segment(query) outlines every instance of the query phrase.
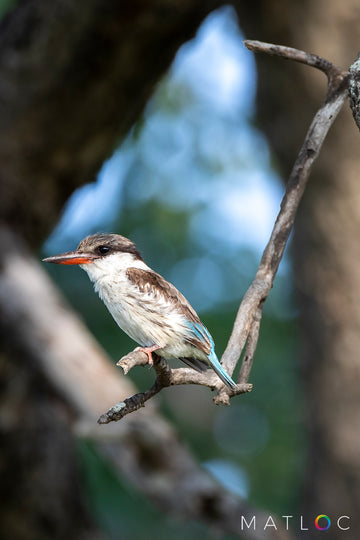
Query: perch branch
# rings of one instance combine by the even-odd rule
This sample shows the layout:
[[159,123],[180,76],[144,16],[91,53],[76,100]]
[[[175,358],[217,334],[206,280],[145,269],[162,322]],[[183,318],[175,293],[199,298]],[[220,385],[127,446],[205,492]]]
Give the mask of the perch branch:
[[[221,361],[228,373],[232,374],[245,347],[238,380],[238,389],[233,391],[224,386],[214,373],[200,374],[186,368],[174,369],[160,367],[160,362],[155,367],[157,375],[154,385],[145,392],[136,394],[113,407],[99,418],[99,423],[106,423],[119,419],[143,406],[146,401],[168,386],[182,384],[200,384],[218,391],[213,400],[217,404],[228,404],[232,396],[251,391],[252,386],[248,381],[258,340],[263,305],[272,287],[303,194],[314,162],[318,156],[324,140],[347,96],[349,81],[349,72],[341,70],[332,63],[321,57],[288,47],[248,40],[244,42],[247,48],[256,52],[262,52],[303,63],[321,70],[327,75],[328,81],[327,97],[313,119],[288,180],[281,206],[268,243],[265,249],[257,272],[240,305],[229,341]],[[146,355],[135,351],[118,361],[126,374],[134,365],[145,365]],[[161,374],[166,371],[166,377]]]
[[[164,388],[174,385],[195,384],[209,387],[213,390],[218,389],[218,394],[216,397],[219,403],[225,404],[229,404],[229,396],[236,395],[251,391],[252,385],[245,382],[238,385],[238,388],[230,393],[223,393],[222,390],[223,385],[215,373],[198,373],[192,369],[186,368],[179,368],[171,369],[166,361],[162,358],[153,353],[154,363],[154,368],[156,372],[156,379],[152,387],[144,392],[140,392],[111,407],[106,413],[102,414],[98,420],[98,424],[106,424],[113,421],[118,421],[128,414],[135,411],[144,406],[145,402],[152,398]],[[123,368],[125,374],[131,369],[136,366],[142,366],[148,363],[148,359],[146,354],[136,349],[125,356],[118,361],[117,365]]]

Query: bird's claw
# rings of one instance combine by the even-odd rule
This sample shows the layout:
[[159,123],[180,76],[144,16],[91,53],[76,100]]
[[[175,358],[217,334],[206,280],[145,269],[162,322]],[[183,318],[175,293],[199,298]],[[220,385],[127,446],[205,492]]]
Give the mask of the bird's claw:
[[158,350],[160,347],[156,345],[149,347],[138,347],[134,350],[136,351],[143,352],[147,355],[148,359],[149,368],[152,368],[154,363],[153,357],[152,356],[152,352]]

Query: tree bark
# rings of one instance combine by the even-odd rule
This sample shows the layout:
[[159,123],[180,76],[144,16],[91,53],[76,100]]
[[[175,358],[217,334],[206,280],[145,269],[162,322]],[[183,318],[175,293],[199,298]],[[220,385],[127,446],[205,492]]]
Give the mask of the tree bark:
[[[346,531],[347,537],[355,540],[358,536],[358,509],[360,505],[360,367],[359,358],[360,336],[360,313],[358,299],[360,294],[359,251],[358,235],[360,220],[359,187],[358,172],[360,165],[360,138],[349,109],[345,109],[340,115],[328,137],[301,206],[297,220],[293,244],[294,266],[303,337],[302,366],[306,422],[309,438],[309,448],[307,464],[304,474],[304,512],[312,518],[324,512],[334,520],[342,513],[351,517],[351,529]],[[275,3],[267,0],[252,2],[252,13],[247,12],[248,4],[236,4],[240,18],[240,24],[248,38],[254,38],[300,48],[326,57],[344,69],[348,69],[354,60],[359,48],[359,33],[360,15],[354,0],[322,2],[303,2],[297,6],[285,0]],[[258,93],[258,113],[260,122],[279,161],[280,167],[286,177],[305,131],[308,119],[323,98],[326,86],[320,75],[310,68],[284,63],[279,59],[257,56],[259,72]],[[336,539],[341,531],[334,524],[328,532],[328,537]]]
[[34,246],[39,246],[54,225],[64,204],[76,187],[93,180],[103,161],[109,156],[119,141],[139,118],[160,77],[165,73],[180,45],[192,37],[204,17],[219,3],[215,0],[197,1],[156,0],[149,3],[143,0],[83,0],[75,3],[64,0],[22,0],[0,23],[0,141],[1,183],[0,214],[3,220]]

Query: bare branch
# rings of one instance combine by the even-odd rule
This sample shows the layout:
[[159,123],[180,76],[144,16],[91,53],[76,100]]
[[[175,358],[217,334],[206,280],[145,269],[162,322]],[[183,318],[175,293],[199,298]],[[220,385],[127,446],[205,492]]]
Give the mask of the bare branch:
[[350,68],[349,94],[350,98],[350,104],[355,122],[360,130],[360,54],[357,59]]
[[[258,334],[259,318],[262,307],[272,287],[289,235],[294,223],[296,213],[311,172],[312,165],[318,156],[324,140],[330,128],[341,108],[347,96],[348,86],[348,72],[341,72],[337,67],[321,58],[294,49],[257,42],[245,42],[246,46],[254,50],[262,51],[303,62],[323,70],[329,75],[329,91],[325,101],[316,114],[310,126],[289,178],[279,212],[269,241],[264,252],[255,278],[246,293],[240,306],[229,342],[222,358],[222,363],[228,372],[232,374],[248,338],[251,340],[253,349],[254,338]],[[248,362],[247,354],[245,354],[240,372],[240,380],[245,383],[251,370],[243,364]]]
[[[155,381],[152,387],[144,392],[137,393],[112,407],[98,419],[98,424],[106,424],[113,421],[118,421],[128,414],[135,411],[144,406],[145,402],[152,398],[163,389],[171,386],[189,384],[195,384],[208,387],[212,390],[218,390],[218,394],[214,398],[215,404],[220,404],[229,405],[229,397],[251,391],[252,385],[246,382],[240,382],[235,391],[223,392],[224,385],[215,373],[210,371],[203,373],[199,373],[192,369],[188,368],[180,368],[170,369],[168,363],[164,359],[153,353],[154,362],[154,366],[157,376]],[[136,366],[143,366],[148,364],[148,359],[146,354],[136,349],[117,361],[117,365],[123,368],[125,373]]]
[[122,402],[120,402],[112,407],[105,413],[100,416],[98,420],[98,424],[107,424],[111,422],[121,420],[125,416],[130,413],[136,411],[142,407],[144,407],[145,402],[156,395],[163,387],[158,382],[157,378],[154,384],[149,390],[144,392],[140,392],[135,394],[129,398],[127,398]]
[[259,335],[261,318],[262,316],[262,306],[258,306],[257,310],[254,316],[253,323],[250,329],[243,360],[240,371],[238,380],[240,385],[242,383],[244,384],[248,381],[257,345]]
[[[168,364],[164,359],[153,353],[154,366],[157,376],[155,382],[151,388],[144,392],[137,393],[112,407],[98,419],[98,424],[106,424],[112,421],[118,421],[128,414],[135,411],[144,406],[145,402],[161,391],[164,388],[170,386],[171,382],[171,371]],[[132,365],[131,367],[134,367],[137,357],[139,357],[139,365],[144,365],[144,356],[147,364],[148,362],[147,355],[143,352],[135,349],[119,361],[116,365],[126,365],[127,369],[130,369],[129,357]]]
[[345,73],[331,62],[317,55],[290,47],[279,45],[253,40],[245,40],[244,45],[250,50],[254,52],[262,52],[267,54],[281,57],[285,59],[291,60],[308,65],[309,66],[314,67],[324,72],[327,76],[330,84],[332,85],[334,79],[338,77],[342,77]]

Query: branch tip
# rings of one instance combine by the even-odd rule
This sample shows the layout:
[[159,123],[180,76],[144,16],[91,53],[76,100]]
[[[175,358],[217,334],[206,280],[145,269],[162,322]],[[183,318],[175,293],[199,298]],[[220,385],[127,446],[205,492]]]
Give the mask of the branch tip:
[[129,353],[120,359],[115,365],[119,367],[123,370],[124,375],[128,374],[130,370],[136,366],[144,366],[148,364],[148,359],[147,354],[143,352],[136,349]]
[[309,53],[295,48],[254,40],[244,40],[245,47],[253,52],[260,52],[275,56],[278,56],[288,60],[292,60],[301,63],[314,67],[324,72],[327,76],[331,84],[337,77],[347,75],[347,72],[344,72],[333,63],[315,54]]

